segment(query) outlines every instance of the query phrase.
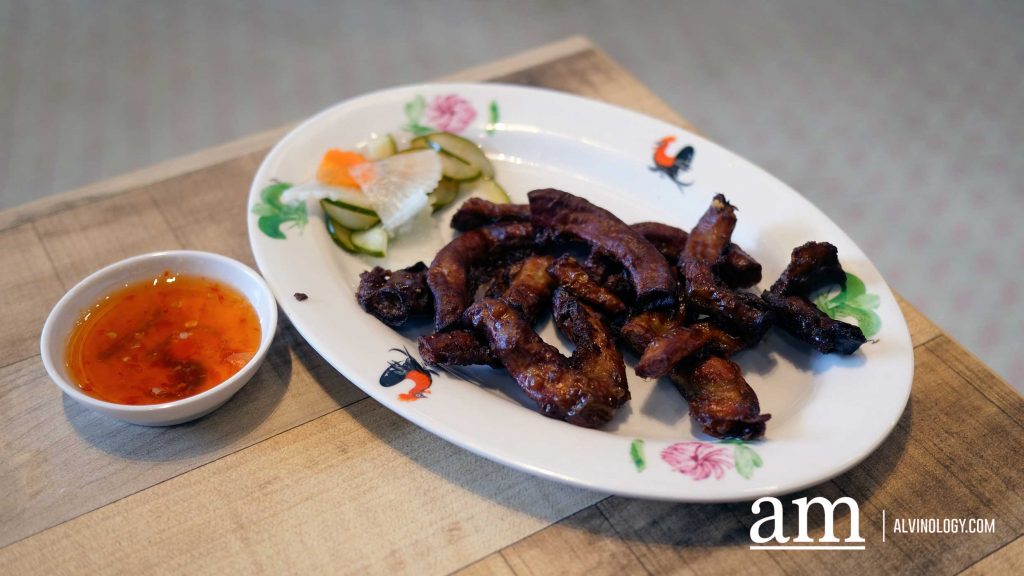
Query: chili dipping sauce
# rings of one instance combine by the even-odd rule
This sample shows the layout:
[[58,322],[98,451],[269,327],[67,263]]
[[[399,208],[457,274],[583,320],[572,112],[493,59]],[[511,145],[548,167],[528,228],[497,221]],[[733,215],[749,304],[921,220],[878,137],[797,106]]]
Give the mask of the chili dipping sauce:
[[126,286],[108,295],[89,308],[77,322],[69,337],[66,363],[72,379],[83,392],[98,399],[119,404],[136,405],[164,403],[196,395],[213,387],[235,374],[256,354],[261,341],[261,327],[256,311],[244,296],[229,286],[206,278],[176,274],[166,270],[159,276]]

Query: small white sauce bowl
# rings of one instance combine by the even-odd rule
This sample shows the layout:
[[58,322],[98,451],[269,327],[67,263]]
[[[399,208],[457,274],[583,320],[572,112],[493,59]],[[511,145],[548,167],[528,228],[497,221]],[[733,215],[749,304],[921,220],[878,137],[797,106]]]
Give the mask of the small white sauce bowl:
[[[197,251],[164,251],[132,257],[110,265],[88,276],[64,295],[49,314],[42,331],[40,346],[42,361],[49,376],[65,394],[90,409],[135,424],[149,426],[163,426],[183,423],[208,414],[226,402],[251,379],[266,356],[275,333],[278,317],[276,301],[262,277],[246,265],[221,255]],[[86,310],[102,298],[127,284],[158,276],[166,270],[179,274],[205,277],[232,287],[246,297],[259,317],[262,335],[259,349],[244,367],[231,377],[210,389],[188,398],[154,405],[124,405],[97,399],[82,392],[69,375],[65,360],[68,339],[76,322]]]

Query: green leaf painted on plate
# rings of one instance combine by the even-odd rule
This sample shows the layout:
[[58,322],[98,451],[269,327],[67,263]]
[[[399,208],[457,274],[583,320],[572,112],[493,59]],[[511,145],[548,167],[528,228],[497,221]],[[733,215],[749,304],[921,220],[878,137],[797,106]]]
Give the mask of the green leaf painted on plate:
[[873,294],[862,294],[853,298],[847,297],[846,305],[851,306],[856,308],[875,309],[880,305],[880,297]]
[[838,285],[834,285],[819,291],[812,298],[813,303],[821,310],[827,314],[829,309],[834,307],[844,302],[846,298],[846,294]]
[[280,228],[286,223],[290,223],[301,230],[306,225],[308,218],[305,202],[300,200],[292,203],[283,203],[281,199],[284,192],[291,187],[291,183],[275,182],[262,189],[260,193],[261,202],[254,204],[250,211],[255,215],[259,217],[257,223],[259,229],[270,238],[279,239],[287,238]]
[[269,185],[262,190],[261,191],[261,198],[262,202],[272,207],[279,209],[283,207],[280,201],[280,199],[284,191],[291,187],[291,184],[281,182],[277,182]]
[[866,294],[866,288],[864,283],[856,276],[848,272],[846,274],[846,286],[843,292],[845,292],[848,299],[857,297]]
[[426,100],[422,95],[418,95],[414,98],[405,104],[404,110],[407,121],[407,123],[403,128],[407,131],[417,136],[423,135],[433,132],[433,129],[420,123],[426,108]]
[[835,317],[845,317],[852,318],[864,334],[865,338],[871,338],[877,334],[881,326],[881,319],[874,311],[868,308],[863,308],[851,306],[847,304],[839,307],[835,311]]
[[258,220],[258,226],[260,230],[270,238],[279,239],[285,239],[286,237],[280,228],[284,221],[280,216],[275,214],[273,215],[261,216]]
[[631,444],[630,451],[630,456],[638,473],[639,472],[643,472],[646,467],[646,462],[644,452],[644,445],[645,443],[643,439],[634,439]]
[[500,113],[498,105],[495,100],[491,100],[489,104],[489,119],[486,131],[488,135],[493,134],[496,129],[496,125],[500,122]]
[[849,318],[853,320],[861,330],[866,338],[871,338],[877,334],[881,327],[881,319],[874,310],[880,306],[880,299],[878,295],[867,293],[865,283],[856,275],[846,272],[846,287],[837,292],[833,289],[821,293],[813,299],[814,304],[824,313],[833,319]]
[[279,209],[265,203],[258,203],[253,206],[251,211],[254,215],[261,216],[267,216],[278,215]]
[[405,125],[405,129],[410,132],[417,136],[422,136],[436,131],[429,127],[417,124],[410,124],[406,126]]
[[745,479],[750,479],[753,475],[755,469],[763,466],[763,461],[759,455],[750,447],[742,443],[736,443],[734,447],[734,455],[735,467],[738,473]]
[[414,99],[405,104],[405,115],[410,125],[417,125],[419,122],[425,110],[426,106],[425,98],[421,95],[417,95]]

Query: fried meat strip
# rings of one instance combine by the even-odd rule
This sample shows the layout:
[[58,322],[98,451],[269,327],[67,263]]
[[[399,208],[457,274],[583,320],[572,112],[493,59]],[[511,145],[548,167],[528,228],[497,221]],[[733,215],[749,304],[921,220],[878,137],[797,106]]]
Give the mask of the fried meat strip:
[[710,356],[695,363],[681,365],[671,372],[671,378],[688,402],[691,418],[699,424],[705,433],[720,438],[731,437],[752,440],[763,436],[766,428],[765,422],[772,417],[768,414],[761,414],[758,398],[743,377],[740,367],[734,362],[715,356]]
[[528,195],[530,203],[531,221],[542,239],[571,239],[586,241],[596,250],[615,259],[628,271],[629,278],[635,288],[637,304],[641,309],[671,308],[676,303],[676,281],[670,264],[664,259],[653,245],[611,213],[579,197],[555,189],[533,190]]
[[623,325],[620,330],[620,337],[636,354],[643,354],[648,346],[657,338],[675,328],[680,327],[684,324],[676,315],[669,311],[659,310],[657,311],[645,311],[632,315]]
[[447,332],[441,332],[419,337],[418,344],[420,356],[426,364],[437,366],[452,365],[457,366],[480,365],[488,365],[495,368],[501,368],[501,363],[490,351],[486,344],[482,342],[472,330],[454,330]]
[[[700,424],[705,432],[715,437],[737,437],[745,439],[753,439],[763,436],[766,422],[771,415],[761,414],[757,395],[742,376],[738,364],[713,356],[688,360],[673,366],[668,374],[688,402],[691,418]],[[623,338],[632,347],[641,352],[647,350],[657,338],[666,336],[683,324],[659,312],[636,314],[622,329]],[[724,338],[711,353],[731,354],[728,343],[733,337],[708,324],[708,329],[719,330]]]
[[529,205],[523,204],[497,204],[481,198],[469,198],[458,209],[452,217],[451,227],[460,231],[466,231],[492,224],[516,222],[530,222],[531,218]]
[[609,329],[598,313],[570,292],[557,288],[552,301],[553,319],[557,327],[574,345],[575,349],[569,361],[571,367],[594,381],[606,380],[612,388],[614,396],[623,398],[618,405],[629,399],[629,395],[623,358]]
[[398,271],[392,271],[377,267],[361,273],[359,286],[356,294],[359,305],[367,312],[389,325],[395,327],[403,325],[410,317],[429,313],[432,305],[432,295],[427,285],[427,266],[421,261],[414,265]]
[[594,281],[621,300],[629,307],[636,299],[635,291],[624,268],[616,261],[610,257],[602,255],[599,250],[592,250],[583,263],[583,267]]
[[546,255],[535,255],[526,258],[513,266],[508,286],[502,295],[502,299],[519,311],[522,316],[531,324],[536,323],[550,301],[556,282],[550,271],[554,258]]
[[704,262],[711,264],[717,261],[726,248],[731,242],[731,236],[737,221],[735,213],[735,207],[730,204],[723,194],[717,194],[688,237],[681,256],[684,260]]
[[[760,282],[762,275],[762,265],[739,246],[730,242],[714,265],[714,271],[725,284],[733,288],[748,288]],[[642,222],[630,225],[655,246],[670,263],[676,263],[684,250],[689,234],[681,229],[663,223],[651,222]]]
[[427,283],[434,298],[435,330],[439,332],[451,329],[461,322],[463,313],[472,301],[471,281],[472,269],[488,263],[496,256],[506,252],[528,247],[534,245],[534,232],[529,223],[512,223],[482,227],[465,232],[450,242],[437,253],[427,273]]
[[609,421],[617,408],[629,399],[624,364],[607,327],[596,312],[572,297],[560,293],[556,298],[554,316],[560,328],[578,348],[571,359],[562,356],[556,348],[544,342],[528,323],[510,306],[500,299],[485,299],[470,306],[466,313],[466,321],[485,337],[490,348],[527,395],[536,402],[542,414],[584,427],[597,427]]
[[817,289],[830,284],[838,284],[845,286],[845,273],[838,259],[838,249],[833,245],[826,242],[808,242],[792,250],[790,263],[770,289],[773,293],[784,296],[797,295],[806,295]]
[[[510,266],[508,283],[502,287],[500,298],[515,309],[531,325],[537,322],[541,313],[549,304],[556,280],[549,274],[548,269],[554,258],[550,256],[539,255],[528,257]],[[418,342],[420,355],[428,365],[489,365],[500,369],[501,363],[490,351],[484,342],[471,330],[457,329],[421,337]]]
[[686,281],[685,290],[688,302],[693,305],[701,312],[708,314],[731,333],[753,336],[755,342],[770,327],[771,317],[770,311],[754,296],[732,290],[716,277],[712,267],[728,244],[736,222],[735,208],[729,204],[723,195],[717,194],[711,205],[690,234],[680,259],[680,269]]
[[762,278],[762,265],[738,245],[730,243],[725,252],[714,265],[714,270],[720,279],[728,286],[732,288],[749,288],[759,283]]
[[635,368],[636,375],[645,378],[658,378],[670,373],[675,366],[681,362],[712,354],[727,358],[746,347],[748,342],[729,334],[709,322],[704,321],[688,326],[677,326],[654,338],[646,348]]
[[811,345],[820,352],[826,354],[836,352],[847,356],[855,352],[867,341],[861,329],[855,325],[830,318],[809,300],[801,296],[783,296],[770,291],[764,291],[762,298],[774,312],[777,325],[799,339]]
[[815,306],[807,297],[812,291],[830,284],[839,284],[845,287],[846,275],[839,261],[837,248],[831,244],[823,242],[808,242],[792,250],[790,263],[770,289],[762,294],[762,299],[774,313],[778,325],[795,337],[810,344],[818,351],[826,354],[836,352],[846,355],[854,354],[866,340],[862,331],[858,326],[831,318]]
[[569,255],[563,255],[553,262],[549,269],[550,274],[555,277],[561,287],[585,302],[612,314],[620,314],[626,311],[626,304],[612,292],[595,281],[578,261]]

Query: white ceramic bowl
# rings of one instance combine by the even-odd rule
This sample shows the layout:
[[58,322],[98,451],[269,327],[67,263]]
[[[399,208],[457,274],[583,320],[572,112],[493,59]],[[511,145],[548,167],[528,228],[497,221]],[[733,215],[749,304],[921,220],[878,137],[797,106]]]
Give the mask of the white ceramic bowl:
[[[52,310],[43,328],[40,344],[42,361],[49,376],[64,393],[88,408],[134,424],[156,426],[179,424],[204,416],[222,405],[247,383],[259,367],[267,353],[276,329],[278,315],[276,302],[269,288],[260,275],[244,264],[221,255],[196,251],[166,251],[132,257],[110,265],[92,274],[67,292]],[[206,277],[231,286],[245,296],[254,308],[259,318],[262,334],[259,349],[250,361],[236,374],[211,389],[184,399],[153,405],[126,405],[107,402],[87,395],[71,380],[65,362],[66,347],[71,330],[84,311],[104,296],[127,284],[158,275],[166,270],[182,274]]]

